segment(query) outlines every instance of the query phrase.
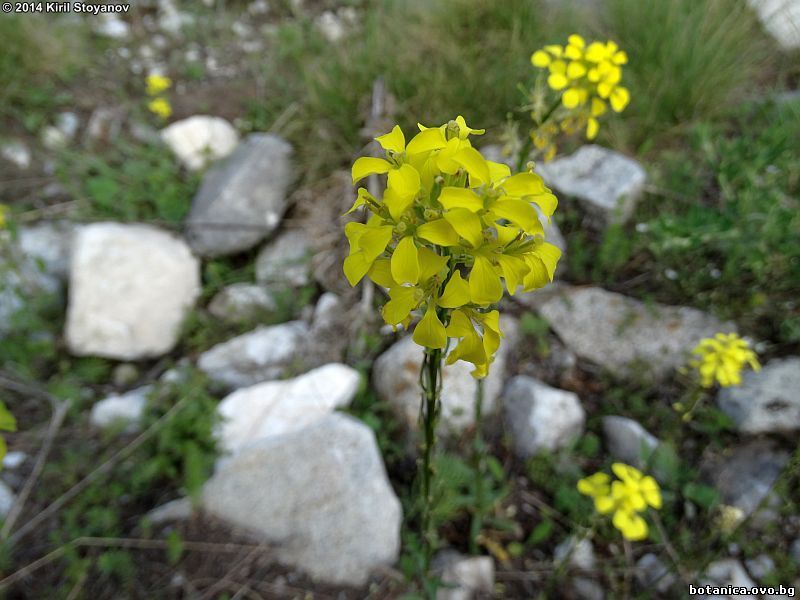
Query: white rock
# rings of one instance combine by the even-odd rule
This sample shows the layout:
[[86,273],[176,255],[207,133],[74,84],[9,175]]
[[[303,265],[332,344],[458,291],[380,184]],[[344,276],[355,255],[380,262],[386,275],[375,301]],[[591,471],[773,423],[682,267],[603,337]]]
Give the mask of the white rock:
[[755,578],[760,580],[767,576],[775,570],[775,563],[769,555],[765,554],[760,554],[754,558],[745,560],[745,564],[749,573]]
[[259,283],[285,285],[295,287],[300,287],[308,284],[310,280],[310,269],[311,243],[306,232],[301,229],[291,229],[282,232],[274,239],[267,243],[259,253],[255,265],[256,279]]
[[158,0],[158,20],[159,28],[167,32],[174,34],[179,33],[184,26],[193,20],[191,15],[181,12],[171,0]]
[[75,236],[70,274],[70,291],[66,330],[66,340],[71,352],[77,355],[94,355],[126,360],[160,356],[172,349],[177,341],[181,324],[200,293],[200,264],[183,241],[157,228],[140,224],[97,223],[82,227]]
[[[421,392],[419,385],[419,374],[424,354],[423,349],[415,343],[411,337],[405,337],[393,345],[376,360],[373,369],[373,381],[375,389],[382,400],[391,404],[395,411],[410,430],[417,429]],[[474,407],[477,385],[471,373],[474,368],[470,363],[458,361],[451,365],[445,365],[443,369],[441,399],[442,409],[440,425],[443,431],[456,433],[474,424]],[[483,414],[490,414],[502,389],[507,354],[517,335],[517,322],[502,315],[501,320],[501,330],[507,334],[502,342],[484,384]]]
[[329,42],[335,43],[342,39],[346,32],[345,26],[335,13],[331,11],[325,11],[314,21],[317,28]]
[[741,385],[724,388],[719,392],[718,399],[719,408],[732,418],[740,432],[750,434],[784,432],[788,433],[800,429],[800,356],[770,361],[760,372],[745,371]]
[[234,453],[246,446],[260,440],[301,429],[321,420],[336,409],[349,405],[359,387],[360,376],[356,370],[345,365],[333,363],[320,367],[293,379],[266,382],[237,390],[222,400],[218,407],[222,422],[219,434],[221,446],[227,452]]
[[147,403],[147,395],[152,391],[152,386],[146,385],[121,395],[113,395],[97,402],[93,405],[90,416],[90,423],[94,426],[100,428],[106,428],[116,425],[125,424],[127,433],[137,431]]
[[211,379],[230,388],[235,389],[252,385],[277,378],[294,359],[299,357],[299,350],[308,332],[308,326],[299,320],[271,326],[262,326],[248,333],[238,336],[211,348],[200,356],[197,364]]
[[[730,586],[751,588],[756,586],[755,582],[748,576],[744,568],[738,560],[732,559],[723,559],[714,562],[709,565],[706,570],[703,578],[700,583],[705,586],[709,585],[717,587],[725,587]],[[755,600],[756,596],[748,594],[730,596],[741,599]]]
[[245,283],[236,283],[226,287],[216,294],[209,304],[208,309],[213,316],[225,321],[241,321],[253,318],[264,312],[276,310],[277,305],[273,297],[265,286]]
[[205,510],[276,544],[280,562],[302,569],[318,581],[359,586],[364,584],[373,570],[392,565],[398,556],[402,515],[400,504],[389,483],[373,433],[366,425],[347,415],[333,414],[306,428],[262,441],[241,451],[223,465],[207,483],[202,497]]
[[468,557],[452,551],[443,551],[434,559],[441,569],[441,580],[444,585],[437,590],[436,600],[472,600],[480,595],[490,594],[494,592],[495,571],[493,559],[488,556],[480,556]]
[[72,112],[62,112],[57,116],[56,125],[68,140],[71,140],[75,138],[80,122],[78,116]]
[[125,114],[123,107],[98,107],[92,113],[87,123],[85,139],[91,142],[102,140],[109,141],[117,138],[121,129]]
[[604,600],[606,596],[602,586],[596,580],[586,577],[574,577],[571,582],[570,586],[576,600]]
[[602,422],[605,441],[610,455],[615,459],[640,468],[646,463],[659,444],[659,440],[643,428],[637,421],[621,416],[604,416]]
[[194,170],[202,169],[208,163],[222,158],[229,155],[234,149],[238,142],[238,135],[232,124],[220,117],[197,115],[173,123],[161,131],[161,137],[187,169]]
[[8,514],[16,501],[16,497],[11,488],[4,482],[0,479],[0,519],[4,519]]
[[2,461],[2,468],[12,470],[19,467],[27,460],[28,456],[25,452],[17,451],[13,451],[11,452],[7,452]]
[[547,184],[565,195],[573,196],[583,203],[585,208],[603,224],[625,222],[632,215],[637,201],[643,190],[646,179],[646,173],[639,163],[621,154],[596,145],[588,145],[582,147],[572,155],[537,165],[537,170],[542,176]]
[[187,238],[195,251],[205,256],[218,256],[236,253],[254,247],[279,225],[287,205],[288,187],[292,179],[291,156],[292,148],[286,141],[277,136],[269,134],[251,134],[236,148],[232,155],[209,170],[192,202],[192,208],[186,222]]
[[19,228],[17,243],[22,253],[41,263],[45,273],[63,280],[68,276],[73,238],[79,226],[67,221],[55,221],[53,222],[45,222]]
[[756,11],[765,28],[779,43],[786,50],[800,48],[800,1],[796,0],[748,0],[748,4]]
[[515,450],[518,456],[526,458],[535,454],[541,450],[553,451],[564,447],[583,432],[585,413],[576,394],[571,392],[554,388],[527,376],[516,376],[509,381],[503,394],[504,411],[506,424],[512,434]]
[[12,163],[20,169],[29,169],[31,162],[31,153],[29,148],[22,141],[13,141],[3,145],[0,149],[0,155],[4,159]]
[[712,337],[715,333],[736,331],[734,324],[721,322],[710,315],[692,308],[667,306],[658,304],[647,305],[635,299],[594,287],[581,288],[566,288],[538,305],[538,311],[549,323],[567,347],[581,357],[596,363],[620,377],[651,375],[664,378],[672,370],[685,364],[692,350],[703,337]]
[[565,561],[569,555],[569,565],[577,569],[586,570],[590,570],[594,568],[596,561],[593,546],[589,539],[585,538],[577,540],[572,535],[559,544],[558,544],[554,551],[554,560],[558,563]]
[[331,292],[325,292],[320,297],[315,305],[312,320],[312,331],[318,331],[325,330],[335,325],[337,317],[340,313],[342,309],[342,302],[339,296]]
[[42,129],[40,136],[41,136],[41,142],[44,147],[50,150],[58,150],[64,148],[69,141],[65,134],[56,126],[48,125]]

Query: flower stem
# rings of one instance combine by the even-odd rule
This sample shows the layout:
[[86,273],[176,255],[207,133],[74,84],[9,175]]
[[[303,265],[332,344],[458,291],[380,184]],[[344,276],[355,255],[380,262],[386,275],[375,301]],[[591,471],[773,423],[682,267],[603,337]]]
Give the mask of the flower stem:
[[433,501],[432,488],[434,473],[432,462],[435,440],[436,427],[441,408],[440,400],[442,361],[442,350],[426,348],[421,368],[420,376],[423,392],[420,408],[420,420],[423,431],[422,466],[420,492],[422,504],[422,514],[421,537],[424,555],[424,566],[423,579],[427,580],[429,576],[433,553],[436,542],[436,532],[433,527],[432,516]]
[[478,540],[482,527],[485,510],[484,501],[484,477],[485,467],[484,454],[485,446],[482,435],[482,407],[484,396],[484,380],[479,378],[476,382],[475,413],[475,418],[473,442],[473,470],[475,477],[475,506],[470,528],[470,551],[473,555],[478,553]]

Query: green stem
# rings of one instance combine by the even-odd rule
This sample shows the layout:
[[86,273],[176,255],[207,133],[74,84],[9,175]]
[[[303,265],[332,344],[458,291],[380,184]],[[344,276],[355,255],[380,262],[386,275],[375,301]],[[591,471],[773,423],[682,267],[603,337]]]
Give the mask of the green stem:
[[435,444],[435,436],[440,408],[441,374],[442,366],[442,350],[426,348],[421,368],[420,376],[423,392],[420,408],[420,419],[423,432],[423,448],[421,482],[420,492],[422,505],[422,514],[421,537],[424,555],[423,589],[429,589],[425,584],[429,577],[433,553],[436,542],[436,532],[433,527],[432,514],[433,503],[432,490],[432,485],[434,474],[432,461]]
[[470,528],[470,551],[473,555],[478,553],[478,540],[482,527],[485,510],[484,501],[485,446],[482,435],[482,407],[484,396],[484,379],[479,379],[476,383],[475,416],[473,443],[473,471],[475,475],[475,506]]

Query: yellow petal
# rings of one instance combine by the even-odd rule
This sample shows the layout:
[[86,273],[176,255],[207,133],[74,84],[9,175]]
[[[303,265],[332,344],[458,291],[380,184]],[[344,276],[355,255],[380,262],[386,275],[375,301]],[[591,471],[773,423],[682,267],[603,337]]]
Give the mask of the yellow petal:
[[510,176],[511,172],[510,168],[507,164],[499,163],[487,160],[486,162],[489,169],[491,183],[495,183],[509,176]]
[[544,47],[544,49],[555,57],[560,57],[562,54],[563,50],[561,46],[557,45],[548,45]]
[[536,67],[540,68],[544,68],[548,66],[551,61],[550,55],[544,51],[538,50],[532,54],[531,59],[531,63]]
[[375,283],[380,286],[387,289],[397,286],[397,282],[395,282],[391,275],[390,260],[388,259],[379,259],[374,262],[368,273],[369,278]]
[[528,273],[530,268],[523,259],[515,256],[505,255],[497,255],[498,263],[503,273],[503,276],[506,282],[506,287],[510,295],[514,295],[520,283]]
[[527,197],[527,200],[536,204],[540,207],[545,216],[551,217],[557,208],[558,202],[556,196],[549,192]]
[[573,34],[568,37],[568,42],[569,44],[578,48],[585,48],[585,41],[579,34]]
[[529,202],[516,198],[506,197],[498,200],[491,205],[492,212],[500,217],[505,219],[518,226],[531,235],[542,228],[536,210]]
[[370,200],[377,204],[377,202],[373,196],[364,188],[359,188],[357,193],[357,197],[354,203],[350,209],[344,214],[349,214],[353,212],[360,207],[368,203],[367,201]]
[[438,349],[442,349],[446,346],[447,338],[445,328],[439,318],[433,305],[430,304],[425,314],[415,328],[412,338],[418,344],[425,347]]
[[393,219],[399,220],[405,211],[414,204],[415,196],[411,195],[404,196],[400,194],[394,189],[388,186],[384,193],[383,201]]
[[476,256],[469,278],[470,295],[473,302],[480,305],[484,305],[491,304],[500,300],[503,294],[503,290],[499,275],[496,272],[490,261],[486,258],[481,256]]
[[448,257],[439,255],[427,247],[424,246],[418,249],[418,257],[420,268],[420,272],[419,281],[424,282],[440,272],[446,265],[448,261]]
[[374,139],[379,143],[383,149],[399,153],[403,152],[405,148],[405,138],[403,133],[399,126],[395,125],[391,132],[377,137]]
[[606,103],[602,100],[598,98],[593,98],[591,105],[591,114],[595,117],[600,116],[606,112],[607,108]]
[[447,141],[443,133],[440,128],[425,129],[416,135],[412,139],[408,144],[406,148],[406,153],[408,156],[438,149],[445,147]]
[[420,268],[418,254],[418,250],[414,242],[413,237],[407,236],[399,241],[391,257],[391,273],[393,278],[397,283],[402,284],[406,283],[415,284],[419,282]]
[[389,171],[388,180],[388,186],[394,190],[402,197],[414,197],[419,192],[420,186],[420,176],[416,169],[409,164],[402,164],[400,168]]
[[457,208],[444,213],[444,218],[460,236],[468,241],[472,247],[477,247],[481,245],[483,241],[483,235],[481,222],[478,216],[466,209],[462,208]]
[[566,74],[569,79],[578,79],[582,77],[586,74],[587,70],[585,66],[581,63],[576,61],[571,61],[568,65]]
[[583,55],[582,49],[578,47],[573,45],[568,45],[564,51],[564,57],[574,60],[582,59]]
[[452,157],[454,161],[464,168],[469,173],[470,179],[470,187],[477,187],[484,184],[489,183],[490,179],[489,167],[480,152],[475,149],[471,148],[463,148]]
[[343,271],[347,279],[351,286],[355,286],[366,274],[369,270],[372,263],[367,259],[362,251],[350,255],[344,259],[343,266]]
[[485,133],[485,129],[474,129],[468,126],[463,116],[458,115],[455,120],[459,128],[459,137],[462,139],[466,139],[470,135],[482,135]]
[[417,295],[418,289],[413,287],[406,287],[398,286],[389,289],[390,300],[381,309],[382,315],[386,323],[392,325],[396,325],[404,321],[409,317],[409,313],[416,308],[419,303],[419,299]]
[[462,278],[460,272],[456,270],[453,274],[445,287],[444,291],[439,300],[439,305],[445,308],[457,308],[469,303],[471,297],[468,282]]
[[609,99],[612,109],[616,112],[620,112],[625,109],[630,99],[630,94],[626,88],[617,86],[611,93]]
[[508,178],[502,183],[502,187],[508,196],[519,198],[544,193],[546,188],[541,177],[534,173],[519,173]]
[[416,229],[416,236],[432,243],[445,247],[458,245],[460,241],[458,234],[446,219],[437,219],[421,225]]
[[599,130],[599,123],[597,119],[593,117],[590,117],[587,122],[586,136],[588,140],[592,140],[596,137]]
[[391,166],[389,162],[383,159],[370,157],[360,157],[354,162],[352,169],[352,180],[354,184],[359,180],[371,174],[379,174],[386,173],[390,170]]
[[450,320],[446,330],[447,336],[455,338],[460,338],[475,333],[474,327],[469,317],[461,310],[454,310],[451,314]]
[[622,534],[625,538],[631,541],[640,541],[647,537],[648,530],[647,525],[644,519],[636,513],[622,510],[615,511],[612,521],[614,525]]
[[548,78],[548,84],[552,89],[557,91],[562,89],[567,86],[568,82],[567,78],[564,74],[556,73],[551,73]]
[[562,102],[565,108],[570,109],[577,107],[580,103],[581,95],[579,90],[575,88],[570,88],[564,92],[562,98]]
[[367,227],[363,234],[358,241],[358,247],[363,250],[366,258],[370,263],[376,259],[385,249],[391,240],[393,227],[387,225],[385,226],[371,227]]
[[469,189],[457,187],[447,186],[442,189],[438,199],[444,208],[448,210],[456,208],[465,208],[472,212],[476,212],[484,208],[483,199],[479,197],[476,193]]

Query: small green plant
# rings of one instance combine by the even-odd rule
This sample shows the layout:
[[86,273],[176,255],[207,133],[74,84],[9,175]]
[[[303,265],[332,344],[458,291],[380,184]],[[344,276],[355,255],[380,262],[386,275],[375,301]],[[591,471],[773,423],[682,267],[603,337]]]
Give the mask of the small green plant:
[[191,200],[199,181],[199,176],[183,172],[170,151],[162,146],[137,144],[121,140],[112,148],[101,154],[72,151],[63,154],[58,172],[62,182],[79,202],[79,217],[90,219],[110,219],[122,221],[153,221],[169,226],[179,226],[188,212]]

